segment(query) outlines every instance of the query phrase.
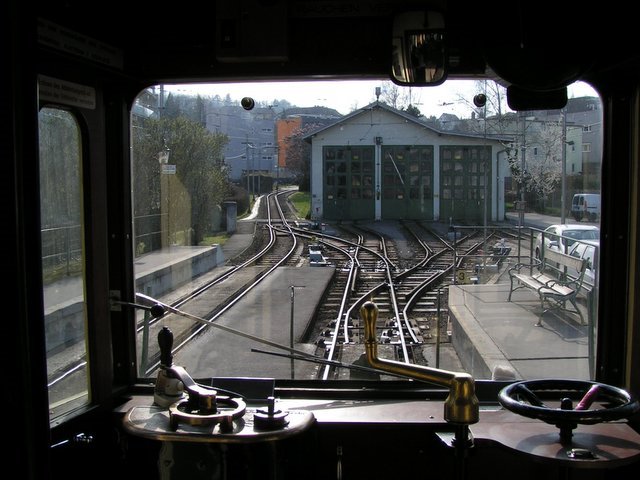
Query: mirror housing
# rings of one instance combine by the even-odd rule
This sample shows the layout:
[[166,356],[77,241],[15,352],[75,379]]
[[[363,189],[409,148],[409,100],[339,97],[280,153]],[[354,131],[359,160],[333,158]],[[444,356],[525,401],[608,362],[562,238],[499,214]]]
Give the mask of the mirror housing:
[[431,11],[412,11],[398,14],[394,19],[392,41],[392,57],[391,80],[398,85],[421,86],[434,86],[443,83],[447,77],[446,35],[444,17],[442,13]]
[[562,87],[557,89],[545,91],[535,91],[526,89],[515,85],[507,86],[507,99],[509,107],[515,111],[520,111],[561,109],[566,106],[568,99],[567,87]]

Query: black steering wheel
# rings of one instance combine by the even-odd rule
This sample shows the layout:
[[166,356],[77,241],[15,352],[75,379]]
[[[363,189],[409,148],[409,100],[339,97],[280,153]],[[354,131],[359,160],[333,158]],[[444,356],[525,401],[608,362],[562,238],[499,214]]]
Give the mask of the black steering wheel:
[[[640,403],[624,390],[616,387],[600,383],[587,381],[558,379],[542,379],[516,382],[505,387],[499,392],[498,399],[503,407],[513,412],[530,418],[539,419],[560,428],[561,439],[568,441],[572,435],[572,431],[579,424],[593,424],[629,418],[640,410]],[[596,409],[591,407],[597,405]]]

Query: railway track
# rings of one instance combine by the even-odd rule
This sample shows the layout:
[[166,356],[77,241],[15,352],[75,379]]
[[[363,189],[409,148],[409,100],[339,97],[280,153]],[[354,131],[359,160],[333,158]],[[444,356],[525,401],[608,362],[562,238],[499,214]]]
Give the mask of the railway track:
[[[419,222],[400,222],[386,225],[366,224],[335,225],[336,235],[299,228],[285,198],[292,192],[282,191],[268,196],[256,224],[253,245],[229,264],[228,268],[204,282],[185,288],[185,292],[166,305],[166,314],[155,318],[149,315],[148,306],[154,301],[142,294],[137,298],[147,306],[147,312],[141,312],[137,323],[140,376],[150,377],[159,365],[159,352],[155,340],[161,325],[170,324],[175,336],[173,354],[187,347],[207,329],[215,325],[217,318],[237,303],[257,285],[280,267],[297,267],[308,264],[308,247],[319,248],[335,270],[330,287],[326,290],[307,336],[302,342],[315,344],[317,352],[302,359],[319,362],[323,366],[315,371],[324,380],[350,378],[354,371],[346,366],[362,364],[363,327],[359,317],[359,308],[370,299],[378,305],[380,313],[377,326],[380,356],[403,362],[425,364],[430,363],[421,350],[424,346],[449,342],[446,286],[456,282],[457,273],[463,271],[467,276],[478,272],[474,255],[495,238],[508,238],[510,243],[527,246],[533,242],[518,230],[468,229],[453,239],[445,238]],[[290,348],[289,353],[301,358],[300,353]],[[60,379],[69,373],[61,372]]]

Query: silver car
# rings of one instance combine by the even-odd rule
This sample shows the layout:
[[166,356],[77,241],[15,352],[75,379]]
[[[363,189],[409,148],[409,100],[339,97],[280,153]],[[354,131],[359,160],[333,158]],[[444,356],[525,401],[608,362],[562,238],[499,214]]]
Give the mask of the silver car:
[[551,225],[537,235],[535,246],[535,258],[542,259],[544,249],[551,248],[558,250],[564,253],[568,253],[570,248],[576,240],[599,240],[600,231],[598,227],[593,225],[579,224],[558,224]]
[[[583,240],[585,241],[575,242],[570,249],[569,254],[574,257],[587,260],[587,264],[585,272],[584,281],[588,284],[594,286],[597,281],[597,273],[599,262],[599,240]],[[573,276],[577,276],[578,272],[567,272]]]

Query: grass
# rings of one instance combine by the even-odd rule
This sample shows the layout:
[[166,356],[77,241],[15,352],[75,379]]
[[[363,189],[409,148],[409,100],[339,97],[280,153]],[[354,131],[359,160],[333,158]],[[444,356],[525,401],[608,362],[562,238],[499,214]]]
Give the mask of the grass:
[[300,218],[309,218],[310,210],[310,192],[296,192],[289,197],[292,204],[296,210]]
[[215,244],[223,245],[229,238],[229,235],[226,233],[222,233],[224,234],[220,234],[211,236],[205,236],[203,239],[199,244],[201,246],[207,246]]

